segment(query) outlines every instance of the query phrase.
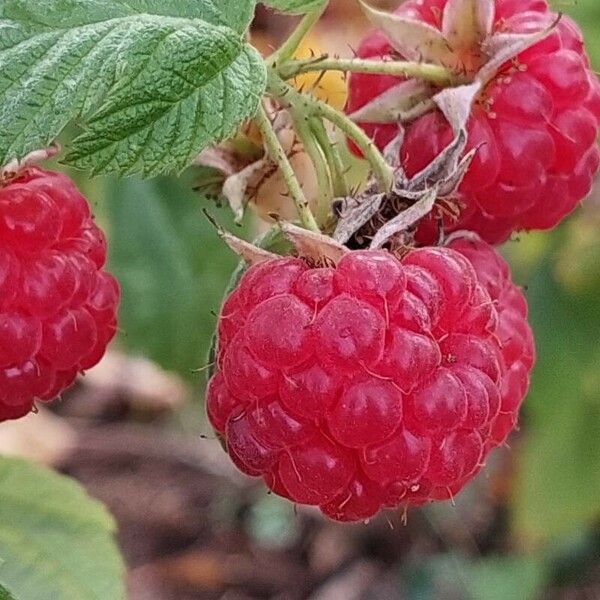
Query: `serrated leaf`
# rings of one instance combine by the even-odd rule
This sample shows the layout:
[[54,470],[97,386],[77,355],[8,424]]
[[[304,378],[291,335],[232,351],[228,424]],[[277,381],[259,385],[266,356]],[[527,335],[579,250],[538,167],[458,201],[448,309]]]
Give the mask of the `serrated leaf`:
[[153,15],[186,19],[200,19],[210,24],[225,26],[242,33],[246,31],[254,15],[256,0],[129,0],[125,1],[119,0],[4,0],[0,6],[0,18],[47,27],[48,29],[68,28],[115,19],[134,17],[141,15]]
[[130,85],[120,84],[119,89],[112,92],[101,110],[90,120],[85,133],[75,140],[65,162],[78,168],[91,170],[94,174],[105,173],[129,174],[139,172],[147,176],[182,170],[191,163],[201,150],[232,135],[242,122],[254,114],[265,86],[265,71],[263,59],[252,47],[213,30],[200,33],[195,43],[189,39],[197,32],[187,28],[177,33],[182,43],[165,44],[158,35],[153,39],[163,50],[152,50],[153,63],[134,75]]
[[232,28],[219,24],[233,14],[234,2],[227,0],[220,8],[217,0],[204,0],[179,6],[172,0],[162,5],[154,1],[120,2],[116,0],[6,0],[0,11],[0,165],[23,156],[32,150],[47,146],[72,119],[79,117],[90,124],[71,156],[71,162],[95,172],[116,171],[120,173],[139,171],[152,175],[162,171],[183,169],[203,147],[230,135],[242,121],[254,113],[265,84],[265,69],[257,52],[244,42],[240,31],[247,22],[254,0],[243,1]]
[[304,14],[320,8],[326,4],[328,0],[261,0],[263,4],[275,10],[286,13],[293,14]]
[[0,583],[18,598],[30,600],[44,600],[123,599],[125,595],[123,582],[124,566],[113,538],[115,527],[113,520],[102,506],[90,498],[80,486],[72,480],[18,459],[0,457]]

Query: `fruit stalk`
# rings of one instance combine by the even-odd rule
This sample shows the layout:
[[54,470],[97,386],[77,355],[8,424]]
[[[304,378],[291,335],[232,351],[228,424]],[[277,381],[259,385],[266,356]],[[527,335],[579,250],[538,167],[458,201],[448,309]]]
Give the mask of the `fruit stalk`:
[[310,117],[292,108],[290,111],[296,132],[300,140],[313,165],[318,185],[318,196],[316,212],[317,223],[322,226],[327,220],[333,199],[332,180],[324,154],[310,126]]
[[349,195],[349,189],[346,181],[345,174],[346,168],[338,148],[338,142],[331,140],[323,123],[322,119],[312,117],[310,120],[310,125],[316,139],[324,154],[330,169],[334,195],[337,197],[345,197]]
[[328,3],[326,1],[323,6],[305,15],[289,37],[280,48],[269,57],[266,62],[268,66],[275,66],[291,59],[306,35],[319,20],[325,11]]
[[400,77],[415,78],[433,83],[438,86],[445,87],[456,85],[461,82],[457,75],[450,70],[440,65],[411,61],[379,60],[332,58],[325,55],[317,58],[301,61],[292,61],[282,65],[278,68],[278,72],[283,79],[291,79],[300,74],[318,71],[327,71],[331,70],[344,72],[386,75]]
[[268,92],[285,106],[315,117],[326,119],[338,128],[355,143],[371,166],[382,191],[390,191],[393,184],[393,169],[386,161],[382,154],[364,131],[345,115],[341,113],[326,103],[299,92],[280,78],[275,71],[270,70],[267,83]]
[[288,187],[291,196],[294,202],[301,222],[304,227],[318,233],[320,229],[311,210],[307,199],[296,176],[289,160],[276,134],[265,110],[262,104],[256,116],[256,123],[260,132],[267,151],[272,160],[277,164]]

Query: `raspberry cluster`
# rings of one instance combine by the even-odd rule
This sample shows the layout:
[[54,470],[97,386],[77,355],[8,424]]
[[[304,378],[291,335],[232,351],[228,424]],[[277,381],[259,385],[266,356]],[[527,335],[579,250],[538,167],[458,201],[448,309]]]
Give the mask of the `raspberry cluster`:
[[87,202],[68,178],[62,174],[31,167],[0,189],[0,421],[22,417],[31,410],[36,399],[44,402],[52,400],[73,383],[77,373],[95,365],[103,355],[116,330],[116,312],[119,299],[119,287],[114,278],[102,269],[106,259],[106,244],[103,234],[93,222]]
[[[476,232],[489,243],[498,243],[507,239],[514,231],[553,228],[590,192],[593,178],[600,168],[600,152],[597,146],[600,112],[600,82],[591,70],[579,28],[570,18],[563,16],[549,36],[502,66],[477,100],[468,123],[468,151],[477,147],[477,154],[459,189],[463,208],[459,219],[446,220],[447,231],[468,230]],[[453,138],[451,127],[439,111],[432,111],[408,124],[400,159],[408,175],[413,176],[427,165]],[[494,32],[527,33],[541,30],[553,23],[558,15],[551,13],[545,0],[496,0]],[[354,74],[350,78],[347,112],[352,113],[404,80],[386,75]],[[441,29],[441,19],[447,0],[408,0],[398,9],[398,13]],[[365,38],[357,51],[360,58],[394,57],[402,60],[383,33],[375,32]],[[398,125],[363,123],[363,127],[382,149],[397,135]],[[420,242],[431,243],[436,237],[436,219],[430,218],[423,223],[419,232]]]
[[251,267],[225,302],[218,323],[218,369],[210,381],[207,398],[208,416],[235,464],[247,475],[263,478],[270,490],[295,502],[319,506],[326,515],[340,521],[366,520],[384,507],[412,505],[453,496],[480,470],[489,451],[503,442],[516,423],[518,411],[527,390],[534,349],[523,296],[510,280],[507,266],[487,243],[455,240],[451,248],[426,248],[410,251],[401,261],[386,251],[356,251],[347,253],[335,267],[312,268],[299,258],[279,258]]

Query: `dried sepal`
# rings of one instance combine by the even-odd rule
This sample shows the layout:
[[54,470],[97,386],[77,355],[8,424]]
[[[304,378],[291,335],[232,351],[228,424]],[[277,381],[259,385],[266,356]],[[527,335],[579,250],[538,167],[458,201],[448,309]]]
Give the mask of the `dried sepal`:
[[399,122],[405,122],[415,119],[429,111],[434,106],[431,100],[432,88],[428,83],[412,79],[398,84],[382,93],[349,116],[354,122],[382,123]]
[[24,170],[29,167],[34,166],[40,162],[52,158],[60,153],[60,145],[56,143],[46,148],[34,151],[30,153],[21,159],[15,159],[4,166],[0,167],[0,185],[3,185],[16,177]]
[[193,163],[196,166],[207,167],[216,170],[225,177],[233,176],[248,165],[250,159],[244,156],[228,142],[220,145],[205,149],[197,156]]
[[383,152],[384,159],[394,168],[397,173],[400,172],[404,177],[404,171],[402,165],[401,166],[400,154],[405,138],[405,129],[403,125],[399,124],[398,134],[388,143]]
[[379,213],[387,196],[381,193],[364,193],[354,197],[349,197],[338,200],[338,210],[340,217],[337,223],[333,238],[337,241],[344,244],[348,242],[353,236]]
[[[268,156],[258,141],[250,140],[243,132],[236,138],[214,147],[204,150],[193,163],[197,166],[202,166],[214,169],[223,177],[220,183],[220,192],[227,201],[234,215],[236,222],[240,222],[243,218],[246,208],[262,184],[269,179],[278,168]],[[291,117],[288,111],[281,109],[273,104],[268,102],[267,111],[279,140],[288,157],[292,156],[298,151],[296,135]]]
[[467,153],[460,161],[454,170],[443,181],[438,184],[438,192],[440,197],[447,197],[452,195],[460,186],[476,154],[478,149],[474,148]]
[[422,22],[407,18],[397,14],[376,9],[363,0],[359,0],[363,10],[372,23],[387,34],[393,47],[400,55],[409,60],[421,60],[427,62],[455,66],[458,58],[453,54],[452,49],[443,34],[438,29]]
[[495,13],[495,0],[448,0],[444,10],[442,24],[442,32],[449,44],[455,49],[467,49],[483,42],[492,32]]
[[257,264],[271,260],[277,259],[278,255],[258,247],[246,241],[241,239],[226,231],[218,228],[218,235],[227,245],[231,250],[246,262],[251,265]]
[[223,196],[227,199],[229,205],[234,215],[235,222],[240,223],[244,216],[246,206],[249,200],[249,188],[255,185],[256,181],[261,179],[269,166],[269,162],[264,158],[247,166],[240,171],[228,177],[223,184],[222,191]]
[[498,69],[505,63],[541,41],[551,34],[560,20],[560,15],[556,20],[538,32],[522,34],[504,33],[497,33],[487,39],[482,45],[482,49],[490,58],[477,74],[477,80],[483,84],[489,82],[494,76]]
[[434,98],[435,103],[444,115],[450,124],[455,134],[461,130],[466,128],[474,101],[482,87],[481,82],[477,81],[473,83],[452,88],[445,89],[438,93]]
[[338,199],[339,219],[333,237],[341,243],[347,243],[357,236],[359,245],[370,239],[371,247],[379,248],[391,242],[396,246],[404,245],[403,235],[434,209],[436,202],[452,196],[461,182],[477,150],[471,150],[466,156],[462,157],[467,145],[467,126],[472,104],[480,88],[480,83],[476,83],[444,90],[435,96],[433,100],[451,124],[454,134],[452,141],[440,152],[438,156],[421,171],[411,178],[407,177],[399,161],[400,151],[404,138],[404,127],[400,124],[398,136],[385,149],[385,156],[395,168],[393,189],[387,194],[378,193],[376,182],[370,182],[364,192],[353,198]]
[[380,249],[385,245],[393,238],[407,231],[419,221],[430,213],[434,208],[439,192],[437,185],[424,193],[418,201],[389,221],[378,230],[370,245],[371,249]]
[[309,260],[315,264],[337,264],[342,257],[350,250],[337,241],[328,236],[307,230],[287,222],[282,222],[280,225],[284,237],[289,240],[296,250],[299,256]]

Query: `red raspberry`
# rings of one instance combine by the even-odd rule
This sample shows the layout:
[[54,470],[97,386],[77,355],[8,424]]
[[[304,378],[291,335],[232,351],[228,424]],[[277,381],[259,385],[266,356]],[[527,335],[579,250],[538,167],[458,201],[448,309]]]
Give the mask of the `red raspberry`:
[[[477,154],[459,190],[465,209],[457,221],[447,221],[447,230],[473,230],[490,243],[498,243],[507,239],[513,231],[553,228],[591,191],[592,181],[600,166],[600,153],[596,145],[600,115],[600,82],[590,69],[580,30],[572,20],[563,16],[552,34],[502,67],[477,100],[468,125],[469,139],[467,149],[478,148]],[[408,175],[412,176],[426,166],[452,139],[451,127],[439,111],[433,111],[406,126],[406,137],[401,153],[401,161]],[[495,31],[520,33],[538,31],[556,19],[544,0],[496,0]],[[400,82],[399,78],[381,75],[353,74],[350,79],[347,112],[352,113]],[[440,28],[440,16],[448,0],[408,0],[396,11]],[[375,32],[365,38],[357,52],[360,58],[398,57],[384,34]],[[397,134],[397,126],[368,124],[361,124],[382,150]],[[420,241],[430,243],[436,236],[436,226],[430,218],[420,230]]]
[[456,494],[480,469],[489,451],[503,442],[516,423],[519,407],[527,391],[529,372],[533,363],[533,340],[527,323],[525,299],[509,278],[508,266],[485,242],[455,241],[452,248],[427,248],[411,251],[401,262],[385,251],[359,251],[348,253],[335,268],[311,268],[298,258],[280,258],[251,267],[225,302],[218,323],[218,369],[209,383],[206,406],[211,424],[223,439],[234,463],[247,475],[263,478],[270,490],[297,503],[316,505],[329,517],[342,521],[368,520],[383,507],[415,504]]
[[68,178],[62,174],[31,167],[0,189],[0,421],[22,417],[32,410],[34,400],[51,401],[72,384],[78,372],[94,366],[102,357],[116,330],[116,313],[119,297],[119,288],[114,278],[102,269],[106,259],[106,244],[103,234],[93,222],[87,202]]

